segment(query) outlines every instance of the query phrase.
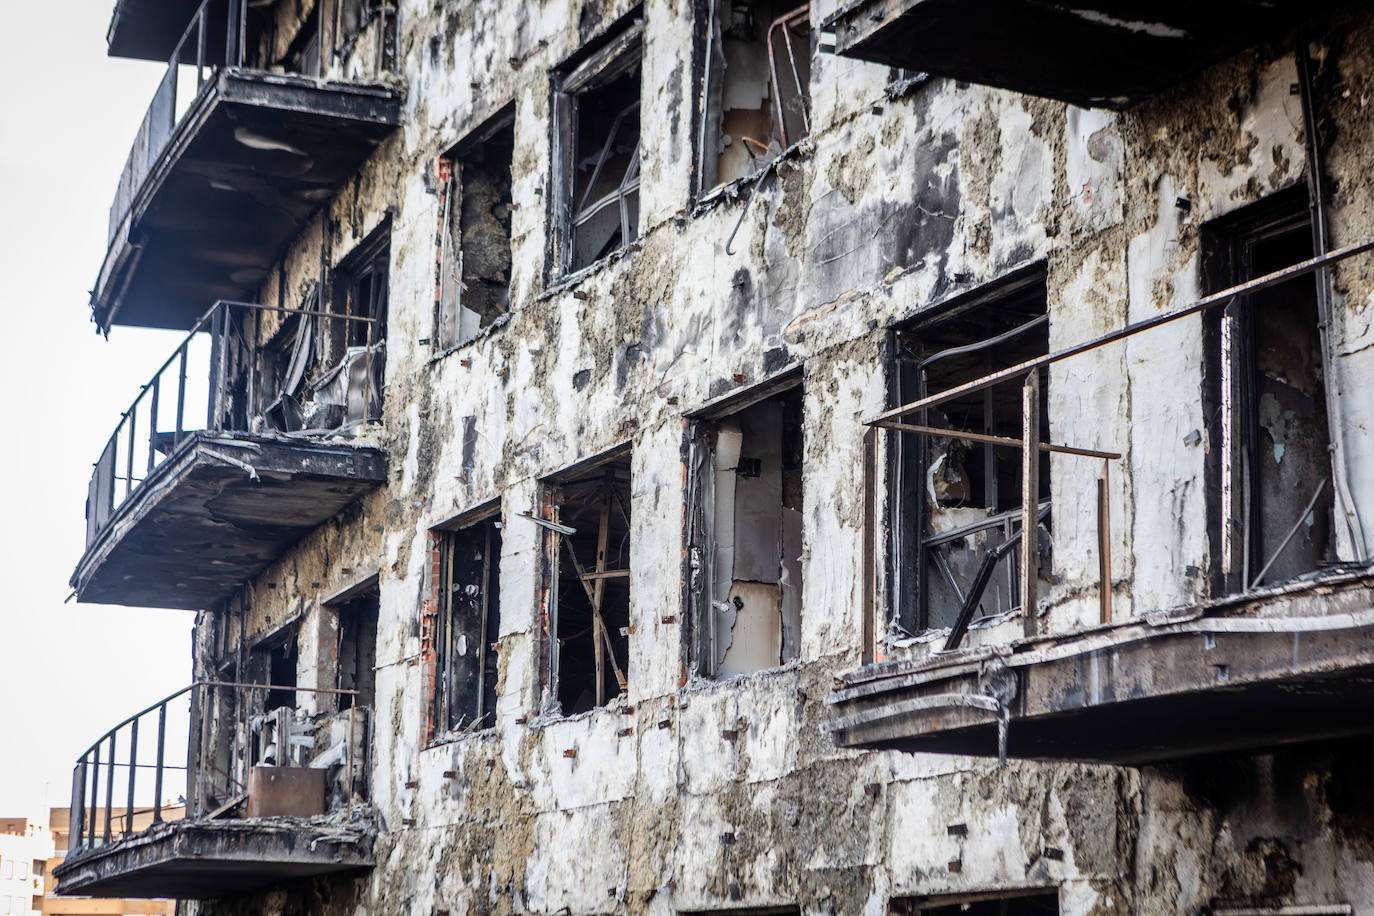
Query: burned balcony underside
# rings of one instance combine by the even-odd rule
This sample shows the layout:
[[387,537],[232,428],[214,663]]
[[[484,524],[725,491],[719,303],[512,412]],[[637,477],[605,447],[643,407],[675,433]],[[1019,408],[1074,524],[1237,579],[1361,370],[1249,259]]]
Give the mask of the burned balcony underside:
[[380,450],[348,444],[232,433],[193,433],[142,481],[129,500],[120,505],[87,549],[71,580],[80,601],[189,609],[207,608],[259,573],[300,538],[385,479],[385,460]]
[[159,897],[201,899],[248,894],[285,881],[373,866],[373,829],[361,823],[336,823],[325,819],[259,818],[250,820],[206,820],[166,822],[130,838],[69,858],[57,872],[62,893],[114,897]]
[[1103,626],[1067,636],[1023,640],[1004,650],[962,650],[919,661],[887,662],[851,672],[831,699],[836,714],[829,726],[839,746],[992,756],[999,754],[999,717],[1006,716],[1005,753],[1012,758],[1078,760],[1133,764],[1374,731],[1374,581],[1368,574],[1286,587],[1221,606]]
[[970,2],[966,0],[860,0],[845,6],[826,23],[835,30],[837,54],[921,72],[1053,98],[1089,107],[1124,108],[1160,92],[1243,49],[1264,41],[1282,39],[1306,17],[1317,15],[1338,5],[1328,0],[1314,2],[1241,0],[1207,3],[1080,2],[1048,4],[1025,0]]

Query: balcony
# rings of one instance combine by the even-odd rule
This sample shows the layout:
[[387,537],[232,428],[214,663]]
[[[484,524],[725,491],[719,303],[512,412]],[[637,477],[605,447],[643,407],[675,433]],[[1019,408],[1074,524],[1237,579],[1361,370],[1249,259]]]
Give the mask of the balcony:
[[384,350],[377,319],[314,309],[318,295],[300,309],[270,308],[244,303],[220,302],[200,319],[126,410],[95,464],[88,490],[86,549],[70,581],[81,601],[185,609],[207,609],[261,572],[295,542],[386,479],[386,462],[380,449],[356,443],[353,437],[380,419]]
[[54,871],[58,894],[103,897],[204,899],[245,894],[289,880],[372,867],[374,827],[366,762],[371,723],[371,708],[357,704],[357,691],[199,681],[123,721],[93,744],[78,760],[73,772],[70,841],[66,858]]
[[[1310,328],[1292,322],[1312,294],[1311,278],[1339,261],[1374,249],[1374,242],[1363,242],[1263,274],[1184,307],[894,407],[868,421],[869,425],[926,442],[981,442],[1020,451],[1023,490],[1019,524],[962,577],[945,570],[941,595],[954,594],[953,622],[940,649],[920,657],[893,658],[843,674],[828,701],[834,711],[826,727],[839,747],[1136,765],[1220,752],[1243,751],[1374,731],[1374,571],[1366,560],[1334,564],[1309,539],[1340,523],[1341,503],[1328,495],[1341,484],[1331,471],[1328,443],[1299,431],[1284,460],[1301,461],[1300,448],[1307,443],[1327,476],[1300,464],[1301,494],[1286,477],[1280,487],[1262,461],[1289,441],[1280,437],[1247,454],[1242,397],[1217,410],[1233,471],[1218,456],[1216,580],[1222,596],[1201,604],[1153,612],[1137,607],[1129,618],[1112,612],[1108,472],[1115,454],[1041,441],[1038,389],[1040,370],[1183,319],[1210,315],[1224,325],[1231,353],[1252,353],[1236,370],[1264,390],[1268,364],[1255,357],[1252,343],[1277,315],[1295,352],[1316,335],[1317,309],[1310,309]],[[1045,633],[1033,613],[1044,580],[1035,563],[1015,563],[1011,586],[993,584],[1013,543],[1024,556],[1034,556],[1046,507],[1035,498],[1040,453],[1058,453],[1061,463],[1101,459],[1095,531],[1055,531],[1061,540],[1098,544],[1098,623],[1064,632]],[[934,425],[940,407],[1010,382],[1023,384],[1020,440]],[[1010,626],[1019,615],[1023,636],[965,645],[979,608],[991,608],[990,626]],[[1142,549],[1137,525],[1136,566],[1161,555]],[[1305,383],[1287,367],[1284,385]],[[1012,609],[1001,598],[1008,591],[1020,592]],[[1229,362],[1216,373],[1225,380]]]
[[[195,303],[250,298],[285,245],[400,123],[401,92],[385,81],[394,57],[394,10],[379,9],[348,38],[350,70],[373,73],[373,83],[326,80],[313,75],[327,70],[318,33],[289,58],[250,60],[246,49],[255,48],[272,6],[238,0],[205,0],[194,12],[169,53],[167,72],[156,92],[128,157],[110,212],[107,253],[91,298],[95,321],[103,331],[116,324],[181,329],[196,319]],[[171,11],[146,9],[127,0],[118,7],[110,38],[112,51],[149,53],[161,47],[153,25],[166,26]]]
[[1126,108],[1175,85],[1209,66],[1263,41],[1282,40],[1305,19],[1319,16],[1339,5],[1329,0],[1319,2],[1235,0],[1206,3],[1077,2],[1048,4],[1029,0],[974,2],[967,0],[859,0],[845,5],[824,24],[836,33],[835,54],[1069,102],[1086,107]]

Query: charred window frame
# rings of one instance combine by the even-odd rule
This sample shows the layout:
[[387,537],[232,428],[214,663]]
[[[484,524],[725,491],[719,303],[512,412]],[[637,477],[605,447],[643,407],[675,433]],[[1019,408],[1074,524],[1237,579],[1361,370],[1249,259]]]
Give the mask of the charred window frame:
[[696,101],[698,131],[696,173],[698,193],[757,174],[789,147],[810,134],[810,75],[813,44],[808,4],[797,5],[789,0],[699,0],[698,71],[701,91]]
[[545,480],[541,488],[540,522],[544,529],[543,648],[546,685],[566,716],[604,706],[627,690],[630,627],[631,517],[631,452],[626,448],[584,463]]
[[800,372],[793,373],[694,417],[688,433],[688,515],[687,519],[688,595],[694,672],[701,677],[726,677],[781,666],[799,655],[802,606],[803,434],[803,391]]
[[434,719],[437,728],[445,732],[489,728],[495,721],[499,656],[498,639],[500,628],[500,563],[503,527],[498,507],[490,506],[477,511],[475,520],[461,521],[451,527],[436,529],[432,534],[437,543],[439,568],[437,587],[436,679]]
[[348,416],[350,420],[376,420],[381,416],[389,294],[390,226],[388,221],[376,230],[339,264],[333,275],[331,312],[345,319],[324,320],[322,329],[325,339],[320,351],[328,354],[329,374],[340,373],[348,390]]
[[926,898],[895,898],[890,901],[889,912],[897,916],[1058,916],[1060,909],[1058,891],[1052,890],[1000,892]]
[[511,264],[512,164],[514,152],[514,104],[510,103],[472,132],[438,161],[441,194],[438,242],[434,348],[443,353],[473,339],[509,310]]
[[588,48],[553,75],[553,148],[551,261],[553,277],[576,272],[628,247],[639,235],[641,61],[643,30],[642,11],[637,8],[609,30],[608,35]]
[[338,694],[336,700],[337,710],[373,706],[375,701],[376,643],[380,612],[380,596],[377,577],[372,575],[368,581],[335,598],[327,605],[333,613],[337,621],[335,687],[344,691],[357,691],[357,694]]
[[[888,434],[889,502],[894,518],[889,530],[888,574],[893,624],[910,633],[953,627],[966,600],[978,602],[971,607],[973,621],[1014,610],[1019,606],[1020,534],[1022,515],[1020,453],[1016,450],[964,440],[894,430]],[[890,340],[889,396],[893,405],[907,403],[1048,353],[1047,289],[1044,265],[1037,265],[951,303],[936,315],[895,329]],[[985,389],[927,411],[908,421],[922,426],[950,428],[1019,439],[1022,434],[1021,387],[1006,385]],[[1050,460],[1042,451],[1039,472],[1039,537],[1035,563],[1042,579],[1050,572]],[[1040,387],[1040,441],[1049,441],[1048,385]]]
[[[1207,314],[1204,320],[1205,361],[1204,408],[1209,419],[1207,483],[1213,591],[1222,594],[1239,593],[1263,583],[1279,583],[1315,571],[1335,560],[1333,471],[1315,279],[1308,275],[1236,300]],[[1307,198],[1297,187],[1204,226],[1204,278],[1211,290],[1223,289],[1313,257],[1313,237]]]

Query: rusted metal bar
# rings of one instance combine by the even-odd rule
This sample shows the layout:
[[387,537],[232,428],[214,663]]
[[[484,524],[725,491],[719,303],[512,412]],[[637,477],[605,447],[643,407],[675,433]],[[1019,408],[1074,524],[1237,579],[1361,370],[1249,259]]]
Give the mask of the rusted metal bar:
[[774,47],[774,31],[780,29],[787,48],[794,82],[798,91],[798,95],[802,102],[802,115],[804,128],[809,134],[809,117],[808,104],[797,66],[788,28],[796,22],[809,16],[809,3],[773,20],[766,34],[770,72],[774,91],[775,110],[778,118],[779,138],[784,149],[790,145],[782,99],[781,85]]
[[1109,491],[1109,461],[1104,461],[1096,483],[1097,495],[1097,521],[1098,545],[1100,623],[1110,623],[1113,617],[1112,603],[1111,554]]
[[1326,266],[1374,249],[1374,238],[1299,263],[1202,298],[1179,310],[1134,323],[1112,332],[1049,354],[1031,359],[972,381],[885,411],[862,421],[867,425],[877,425],[883,421],[899,418],[913,412],[955,400],[967,394],[1023,376],[1028,372],[1081,354],[1227,303],[1234,299],[1287,282]]
[[153,824],[161,823],[162,792],[164,768],[165,744],[167,709],[165,702],[158,707],[159,718],[158,725],[156,763],[154,790],[154,809]]
[[[945,428],[901,423],[892,421],[883,421],[870,426],[908,432],[933,435],[968,441],[981,442],[1007,447],[1024,448],[1023,440]],[[1045,443],[1038,443],[1039,450],[1045,452],[1114,460],[1123,457],[1120,453]]]
[[600,571],[584,572],[578,576],[584,581],[598,582],[606,579],[625,578],[630,575],[630,570],[626,569],[613,569]]
[[1022,512],[1020,586],[1020,596],[1025,636],[1034,636],[1037,629],[1037,566],[1038,544],[1040,398],[1039,370],[1035,369],[1028,374],[1022,388],[1023,437],[1022,454]]

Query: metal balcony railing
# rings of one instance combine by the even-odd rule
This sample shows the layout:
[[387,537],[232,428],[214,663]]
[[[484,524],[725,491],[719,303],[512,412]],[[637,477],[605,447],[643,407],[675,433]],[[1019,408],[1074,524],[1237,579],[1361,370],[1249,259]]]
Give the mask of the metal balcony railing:
[[[313,425],[308,431],[326,433],[380,418],[383,345],[377,319],[308,307],[295,309],[221,300],[203,315],[126,409],[96,462],[88,489],[86,546],[93,544],[118,509],[137,492],[139,485],[194,432],[302,432],[306,404],[331,401],[336,417]],[[251,344],[244,336],[244,328],[257,325],[247,318],[279,313],[296,328],[291,340]],[[307,307],[318,303],[317,293],[307,299]],[[197,404],[207,404],[202,416]]]
[[[987,551],[961,600],[959,612],[943,648],[948,651],[959,647],[1000,565],[1007,573],[1007,585],[1022,613],[1026,637],[1039,633],[1039,623],[1033,609],[1037,606],[1038,576],[1035,563],[1026,559],[1037,555],[1038,522],[1048,514],[1050,505],[1039,500],[1039,456],[1041,452],[1103,461],[1097,484],[1096,528],[1099,568],[1100,623],[1112,622],[1112,608],[1108,471],[1111,461],[1121,459],[1121,453],[1043,442],[1041,434],[1041,372],[1047,367],[1182,319],[1245,300],[1248,295],[1302,277],[1323,272],[1336,263],[1374,249],[1373,239],[1331,251],[1199,299],[1183,308],[1130,324],[1102,336],[1049,353],[892,408],[864,420],[865,426],[924,437],[933,436],[1020,450],[1022,507],[923,542],[924,547],[937,547],[980,531],[1001,529],[1002,541]],[[974,393],[1015,382],[1022,387],[1022,433],[1019,439],[933,425],[927,411]],[[1242,584],[1242,592],[1256,589],[1322,493],[1320,488],[1259,571]],[[866,436],[865,468],[877,467],[877,436]]]
[[[146,830],[177,817],[184,806],[186,818],[215,817],[227,812],[245,799],[249,767],[260,763],[257,740],[249,740],[249,747],[229,749],[227,755],[214,753],[217,742],[224,751],[230,742],[227,736],[213,734],[213,722],[228,722],[231,730],[242,719],[247,725],[245,732],[256,738],[278,721],[275,715],[250,715],[250,710],[265,710],[273,693],[358,697],[358,692],[350,690],[208,681],[194,682],[118,723],[88,748],[76,761],[72,781],[69,856],[110,844],[139,833],[138,823],[147,819]],[[351,706],[337,714],[346,718],[346,737],[341,761],[330,763],[342,767],[349,820],[359,794],[366,803],[366,754],[371,708]],[[284,707],[275,712],[295,712]]]
[[[246,59],[248,7],[255,5],[249,0],[204,0],[195,12],[169,58],[168,67],[145,114],[122,173],[110,211],[107,245],[112,247],[146,180],[171,140],[182,119],[221,67],[255,69],[254,62]],[[389,4],[366,3],[365,20],[359,24],[359,34],[375,20],[381,20],[374,51],[373,73],[381,73],[394,67],[396,56],[395,7]],[[323,67],[317,64],[315,71],[296,75],[320,77]]]

